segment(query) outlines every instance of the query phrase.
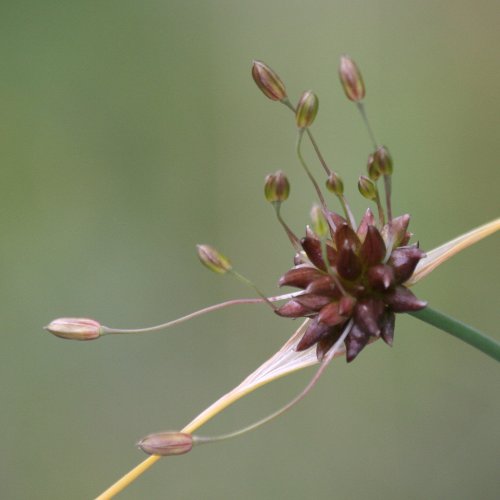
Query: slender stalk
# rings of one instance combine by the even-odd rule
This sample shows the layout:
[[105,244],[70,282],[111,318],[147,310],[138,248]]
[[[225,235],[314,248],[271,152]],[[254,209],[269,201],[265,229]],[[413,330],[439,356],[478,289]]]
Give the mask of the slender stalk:
[[327,206],[324,198],[318,184],[309,169],[306,163],[301,151],[301,146],[304,129],[299,130],[297,142],[296,147],[296,153],[302,166],[313,185],[317,193],[319,199],[324,210],[327,211]]
[[472,346],[496,360],[500,362],[500,342],[487,336],[480,331],[432,308],[427,307],[419,311],[408,313],[416,318],[428,323],[450,334]]
[[291,293],[278,296],[262,298],[256,298],[236,299],[227,301],[204,308],[184,316],[168,322],[150,327],[133,329],[117,329],[104,326],[102,327],[103,331],[102,335],[111,334],[129,334],[154,332],[159,331],[192,319],[198,316],[236,305],[251,304],[258,304],[267,302],[274,302],[283,300],[287,300],[296,296],[296,293]]
[[385,225],[385,217],[382,204],[380,200],[380,198],[378,190],[376,192],[376,196],[375,200],[377,207],[379,219],[379,221],[381,228]]
[[[322,155],[318,145],[314,138],[312,133],[309,128],[305,130],[309,138],[317,156],[319,160],[327,175],[331,175],[332,171],[328,166],[323,156]],[[295,107],[291,103],[287,98],[281,102],[293,112],[295,113],[296,111]]]
[[277,308],[258,288],[255,284],[244,276],[237,272],[233,269],[232,269],[228,271],[228,272],[235,276],[239,281],[255,290],[255,291],[262,299],[265,303],[266,303],[276,312]]
[[280,223],[284,229],[292,245],[297,252],[300,252],[302,249],[298,238],[289,227],[283,219],[281,215],[281,203],[273,203],[277,218]]
[[384,184],[385,192],[386,204],[388,221],[390,222],[392,219],[392,214],[391,193],[391,176],[389,175],[384,175]]
[[368,120],[365,107],[363,102],[359,101],[357,102],[356,102],[358,109],[361,115],[368,132],[371,140],[373,144],[375,151],[377,148],[377,142],[374,135],[373,131]]
[[327,353],[323,359],[317,371],[304,389],[288,403],[278,410],[264,418],[248,426],[233,432],[217,436],[193,436],[195,444],[202,444],[220,441],[230,439],[242,435],[255,429],[269,422],[282,415],[305,397],[316,384],[327,367],[334,357],[338,349],[342,344],[352,328],[347,327],[331,349]]

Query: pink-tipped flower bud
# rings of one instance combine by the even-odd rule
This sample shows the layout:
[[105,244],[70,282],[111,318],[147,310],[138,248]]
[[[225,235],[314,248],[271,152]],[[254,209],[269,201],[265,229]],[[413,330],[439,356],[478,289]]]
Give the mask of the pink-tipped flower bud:
[[376,186],[373,181],[365,176],[360,176],[358,183],[358,187],[359,191],[364,198],[371,200],[375,200],[377,197],[377,190]]
[[287,200],[289,196],[290,189],[290,185],[288,180],[285,174],[281,171],[277,171],[276,173],[267,175],[265,179],[265,184],[264,191],[266,200],[271,203],[282,202]]
[[268,66],[264,63],[256,60],[257,61],[253,61],[252,70],[252,75],[255,82],[259,88],[270,100],[281,101],[287,98],[286,90],[282,81],[276,73]]
[[329,191],[337,195],[337,196],[341,196],[342,195],[344,191],[344,187],[342,179],[334,172],[332,172],[328,178],[326,182],[326,186]]
[[386,175],[391,175],[393,171],[393,161],[391,156],[388,150],[385,146],[379,146],[373,155],[374,159],[374,163],[381,174]]
[[376,162],[375,161],[374,154],[370,154],[368,158],[367,165],[367,170],[369,178],[373,181],[376,182],[379,178],[381,174],[378,163]]
[[324,215],[322,209],[319,205],[315,204],[312,207],[310,214],[312,222],[312,226],[314,231],[319,238],[324,238],[328,235],[329,227]]
[[311,91],[305,91],[301,96],[298,103],[296,110],[296,120],[297,126],[301,129],[307,128],[312,125],[317,114],[319,105],[319,101],[317,96]]
[[137,446],[146,453],[152,455],[168,456],[184,454],[192,450],[193,444],[193,437],[189,434],[173,431],[171,432],[162,432],[148,435],[138,442]]
[[99,338],[103,331],[100,323],[94,320],[85,318],[60,318],[53,321],[44,329],[61,338],[73,340],[91,340]]
[[363,79],[360,71],[355,62],[347,55],[343,55],[340,60],[339,73],[340,80],[347,98],[352,101],[357,102],[361,101],[365,96],[365,88]]
[[228,259],[214,248],[212,246],[205,244],[197,245],[197,250],[200,261],[209,269],[214,272],[220,274],[224,274],[232,269],[232,267]]

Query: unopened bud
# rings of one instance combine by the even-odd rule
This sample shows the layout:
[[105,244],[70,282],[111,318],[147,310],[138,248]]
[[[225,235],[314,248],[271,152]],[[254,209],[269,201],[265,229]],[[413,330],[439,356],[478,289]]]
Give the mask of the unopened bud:
[[306,128],[312,125],[316,116],[318,111],[319,101],[317,96],[311,91],[305,91],[301,96],[298,103],[296,110],[296,122],[298,127],[302,129]]
[[211,246],[206,244],[197,245],[197,250],[200,261],[209,269],[219,274],[224,274],[232,269],[232,267],[228,259],[223,255]]
[[393,171],[393,161],[391,156],[388,150],[385,146],[379,146],[373,155],[375,164],[380,172],[384,175],[391,175]]
[[323,238],[328,235],[328,224],[324,216],[322,208],[318,205],[314,204],[312,208],[310,214],[312,222],[313,229],[318,237]]
[[337,195],[342,195],[344,191],[344,187],[342,179],[334,172],[332,172],[326,182],[326,186],[329,191]]
[[166,432],[151,434],[143,438],[137,445],[140,448],[146,453],[152,455],[168,456],[184,454],[192,450],[193,444],[193,437],[189,434],[174,431],[170,432]]
[[264,189],[265,195],[266,200],[271,203],[280,202],[286,201],[288,199],[290,190],[290,185],[288,180],[285,174],[281,171],[277,171],[276,173],[267,175],[265,179],[265,185]]
[[369,178],[373,181],[377,181],[381,174],[378,164],[375,161],[374,155],[370,154],[368,158],[367,165],[367,169]]
[[376,186],[373,181],[368,178],[364,176],[360,176],[358,183],[358,189],[362,196],[370,200],[375,200],[377,197],[377,190]]
[[261,61],[253,61],[252,70],[252,75],[255,82],[261,91],[271,100],[280,101],[287,98],[285,86],[279,77],[271,68]]
[[102,332],[102,328],[99,322],[91,319],[83,318],[61,318],[54,320],[48,325],[44,329],[59,337],[72,340],[91,340],[99,338]]
[[365,88],[362,76],[355,62],[347,55],[343,55],[340,60],[339,73],[340,80],[346,95],[351,101],[358,102],[362,100],[365,96]]

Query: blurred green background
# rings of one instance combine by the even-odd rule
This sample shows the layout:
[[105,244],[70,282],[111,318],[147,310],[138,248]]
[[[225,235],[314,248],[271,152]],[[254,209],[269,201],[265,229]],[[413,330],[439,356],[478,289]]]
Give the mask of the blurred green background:
[[[389,146],[396,161],[394,210],[413,214],[411,228],[427,250],[497,216],[500,100],[499,13],[497,1],[197,1],[17,2],[5,0],[0,3],[1,216],[2,242],[0,248],[2,320],[0,497],[7,499],[92,498],[145,457],[133,444],[149,432],[179,428],[269,357],[289,336],[298,323],[277,318],[264,307],[248,306],[207,316],[164,333],[103,339],[97,342],[75,343],[53,338],[41,328],[58,316],[88,316],[117,327],[149,326],[228,298],[252,296],[231,278],[214,276],[197,263],[195,243],[210,242],[231,257],[236,267],[272,295],[278,277],[289,267],[293,254],[262,195],[263,176],[281,167],[289,174],[293,192],[282,213],[298,233],[302,233],[314,195],[294,155],[295,127],[289,111],[260,95],[249,74],[252,58],[266,60],[284,79],[293,101],[302,90],[313,88],[320,96],[320,111],[313,130],[327,159],[342,175],[357,215],[365,208],[355,186],[371,146],[355,107],[344,98],[336,75],[339,54],[350,53],[361,67],[367,84],[367,108],[378,139]],[[399,317],[394,349],[377,344],[366,350],[352,366],[338,359],[306,401],[279,420],[248,436],[159,462],[119,498],[364,499],[498,499],[500,430],[499,371],[495,362],[445,334],[409,317]],[[437,308],[498,337],[498,236],[460,254],[418,286],[416,292]],[[274,410],[302,388],[313,372],[305,370],[255,394],[209,424],[203,432],[211,434],[236,429]]]

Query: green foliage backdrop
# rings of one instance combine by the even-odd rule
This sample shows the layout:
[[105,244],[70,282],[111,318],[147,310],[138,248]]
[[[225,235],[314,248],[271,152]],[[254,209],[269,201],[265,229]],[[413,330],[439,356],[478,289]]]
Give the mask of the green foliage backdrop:
[[[412,228],[426,250],[498,215],[498,119],[500,115],[499,14],[497,1],[245,1],[4,1],[0,3],[0,122],[1,334],[0,375],[1,497],[12,499],[92,498],[144,457],[133,444],[148,432],[179,428],[273,353],[297,325],[275,317],[265,308],[250,306],[193,321],[165,334],[108,338],[87,344],[59,340],[43,332],[41,327],[57,316],[90,316],[117,328],[155,324],[227,298],[250,295],[236,282],[210,274],[196,262],[195,243],[212,243],[231,257],[237,267],[271,294],[292,253],[261,193],[264,175],[281,167],[289,174],[293,192],[282,213],[298,233],[306,223],[313,195],[294,155],[295,127],[287,109],[264,99],[249,77],[252,58],[262,59],[280,73],[294,99],[304,89],[313,88],[320,96],[320,111],[313,129],[328,160],[341,172],[358,216],[364,205],[356,194],[355,180],[364,167],[370,144],[355,109],[342,95],[336,72],[338,56],[346,51],[358,61],[367,82],[367,108],[378,137],[389,146],[395,159],[395,211],[412,213]],[[364,351],[352,366],[337,360],[316,389],[300,407],[260,431],[239,440],[199,449],[184,457],[162,461],[123,494],[123,498],[179,498],[304,499],[495,498],[499,490],[499,371],[494,361],[421,322],[408,317],[398,318],[394,349],[378,345]],[[418,286],[418,295],[439,309],[497,336],[498,238],[491,238],[454,259]],[[309,372],[291,376],[243,402],[206,427],[212,433],[234,429],[272,411],[303,387]]]

